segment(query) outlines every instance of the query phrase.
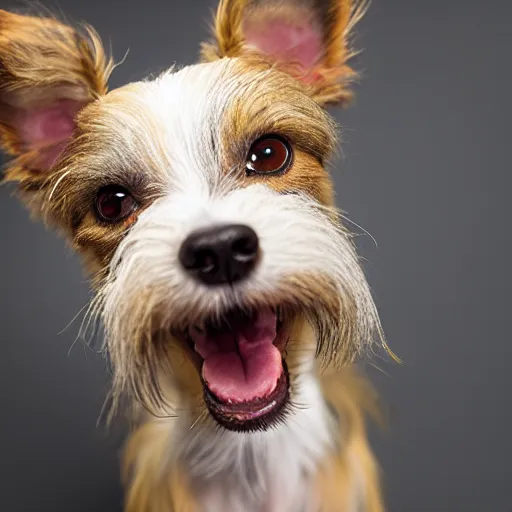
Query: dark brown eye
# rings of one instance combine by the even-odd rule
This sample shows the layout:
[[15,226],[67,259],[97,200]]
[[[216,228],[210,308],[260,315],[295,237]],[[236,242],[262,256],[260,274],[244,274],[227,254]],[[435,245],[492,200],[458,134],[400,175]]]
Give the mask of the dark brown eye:
[[262,174],[269,175],[278,174],[287,170],[291,162],[292,156],[292,151],[288,142],[277,136],[271,135],[260,138],[251,146],[246,163],[247,175]]
[[96,200],[96,209],[100,218],[109,222],[116,222],[122,220],[130,215],[135,209],[137,205],[136,201],[126,189],[117,185],[109,185],[99,189]]

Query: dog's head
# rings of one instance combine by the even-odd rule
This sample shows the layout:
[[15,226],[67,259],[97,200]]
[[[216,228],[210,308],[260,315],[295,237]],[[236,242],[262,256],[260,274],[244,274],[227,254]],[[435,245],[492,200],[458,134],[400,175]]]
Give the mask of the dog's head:
[[171,69],[157,79],[134,83],[107,93],[107,81],[113,64],[105,57],[97,35],[90,29],[79,32],[52,19],[31,18],[0,11],[0,131],[5,149],[14,157],[7,169],[6,179],[18,182],[20,195],[34,212],[61,230],[84,257],[97,293],[92,309],[102,314],[106,331],[106,344],[114,367],[114,394],[129,393],[151,410],[169,414],[178,409],[194,418],[204,416],[231,430],[264,429],[279,421],[298,402],[308,401],[300,391],[302,377],[314,378],[318,362],[326,367],[347,364],[380,332],[377,314],[348,232],[342,226],[334,206],[331,180],[325,166],[336,142],[334,124],[324,109],[326,104],[349,101],[349,85],[355,75],[347,62],[351,55],[347,37],[362,12],[349,0],[221,0],[215,23],[215,41],[202,46],[202,63],[180,69]]

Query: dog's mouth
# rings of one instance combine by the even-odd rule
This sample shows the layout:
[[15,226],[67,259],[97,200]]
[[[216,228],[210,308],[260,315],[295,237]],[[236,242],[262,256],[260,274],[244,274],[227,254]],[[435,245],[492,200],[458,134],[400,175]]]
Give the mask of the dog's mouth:
[[282,415],[289,398],[289,379],[286,365],[281,352],[287,344],[285,322],[279,320],[278,310],[266,307],[246,312],[234,310],[223,316],[222,320],[216,323],[209,321],[202,327],[194,326],[188,330],[188,338],[201,360],[201,378],[204,389],[204,399],[210,413],[217,422],[230,430],[243,431],[265,429],[274,424]]

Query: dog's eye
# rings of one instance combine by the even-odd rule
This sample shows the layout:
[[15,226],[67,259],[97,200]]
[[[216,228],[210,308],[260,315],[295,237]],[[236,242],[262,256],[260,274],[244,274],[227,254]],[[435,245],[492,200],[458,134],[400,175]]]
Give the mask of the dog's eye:
[[137,206],[136,202],[129,192],[123,187],[116,185],[109,185],[99,189],[96,199],[96,209],[100,218],[109,222],[117,222],[127,217],[134,211]]
[[292,150],[288,142],[282,138],[274,135],[270,135],[261,138],[254,142],[249,151],[246,163],[246,169],[247,175],[266,175],[279,174],[287,170],[292,160]]

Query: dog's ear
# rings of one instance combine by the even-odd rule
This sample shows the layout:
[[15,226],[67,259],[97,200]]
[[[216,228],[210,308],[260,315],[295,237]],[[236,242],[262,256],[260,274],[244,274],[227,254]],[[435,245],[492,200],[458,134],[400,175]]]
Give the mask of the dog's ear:
[[80,32],[53,19],[24,16],[0,10],[0,142],[6,152],[14,157],[7,169],[6,179],[21,182],[21,186],[27,190],[37,188],[37,183],[42,181],[55,164],[73,134],[76,114],[87,104],[106,92],[108,77],[112,68],[112,61],[106,58],[100,40],[93,30],[86,27]]
[[214,23],[215,43],[205,43],[202,47],[202,57],[206,62],[225,57],[239,57],[256,53],[270,60],[284,69],[305,84],[313,97],[319,104],[336,103],[344,103],[351,99],[350,84],[356,77],[354,70],[349,66],[348,61],[354,54],[350,47],[349,39],[354,26],[364,14],[366,2],[355,0],[221,0]]

